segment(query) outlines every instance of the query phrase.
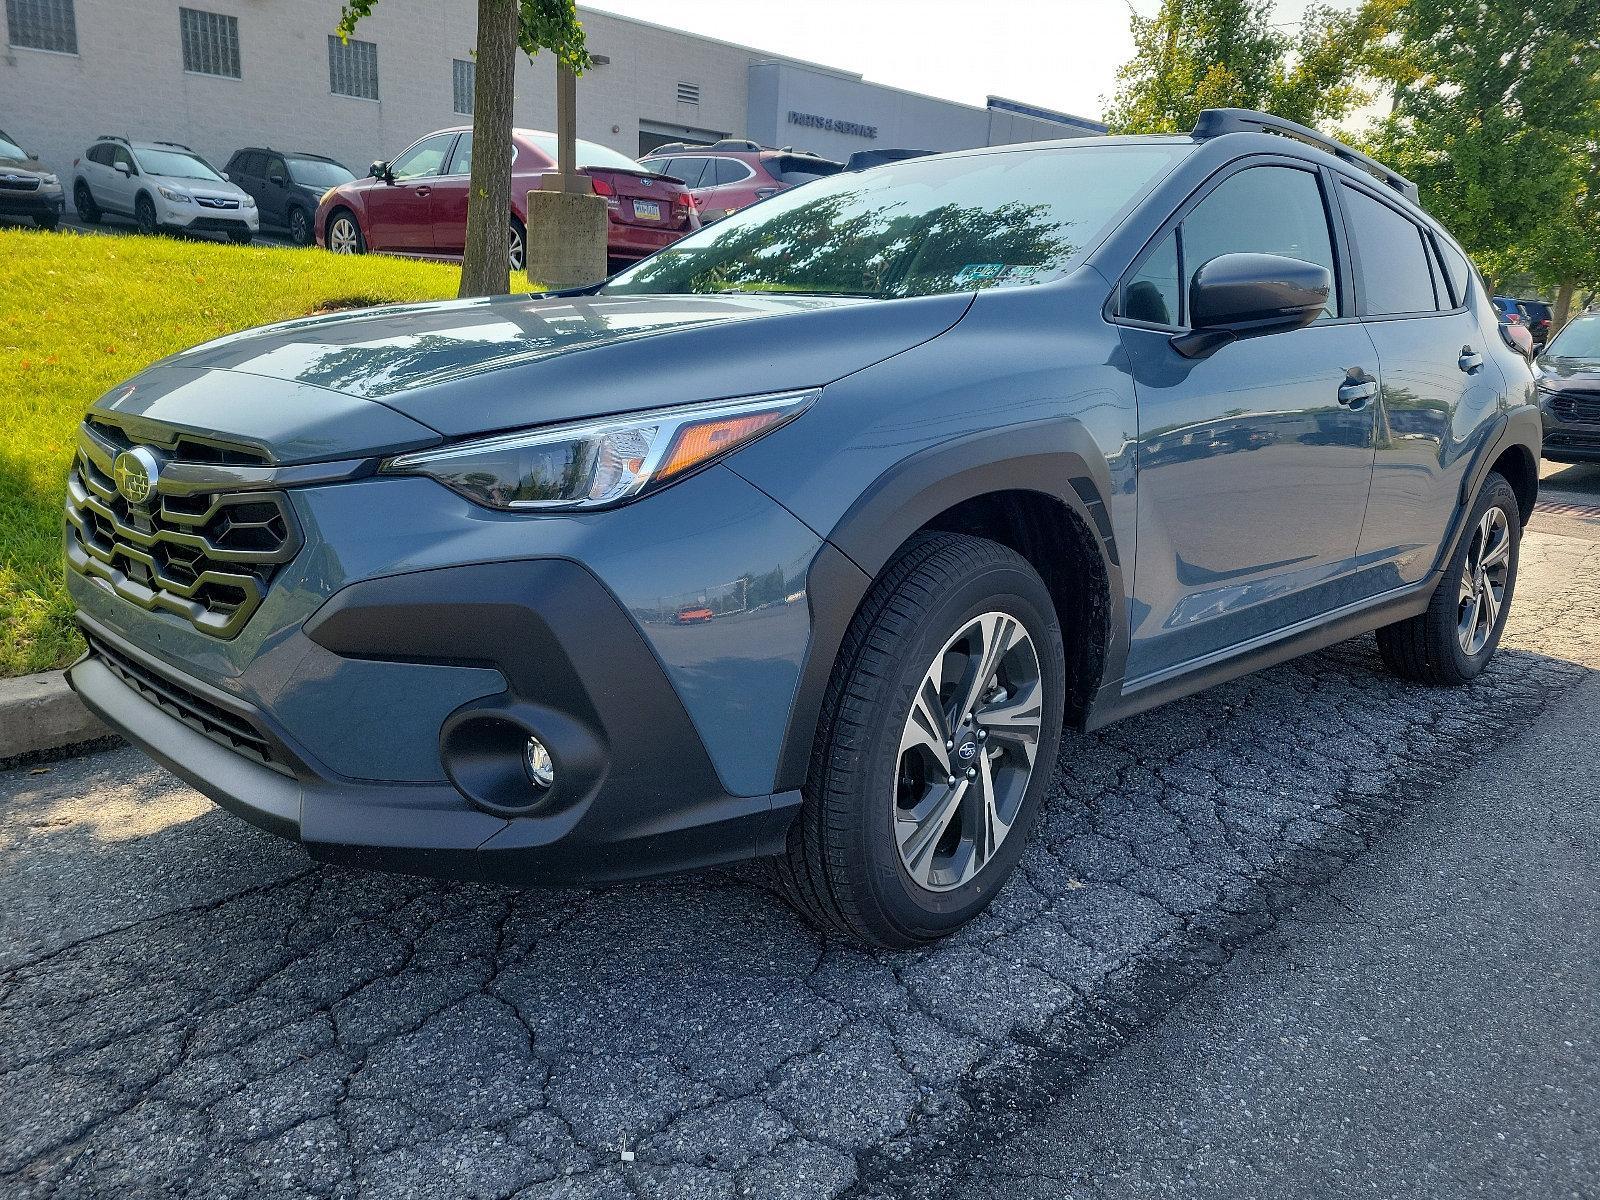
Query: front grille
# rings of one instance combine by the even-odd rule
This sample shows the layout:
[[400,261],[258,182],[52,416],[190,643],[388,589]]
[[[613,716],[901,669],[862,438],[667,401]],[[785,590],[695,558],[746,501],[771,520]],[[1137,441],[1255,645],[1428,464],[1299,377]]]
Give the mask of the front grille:
[[113,472],[120,445],[97,430],[84,432],[68,481],[66,556],[70,567],[144,610],[175,613],[205,633],[221,638],[235,637],[262,602],[275,572],[296,555],[301,543],[287,496],[277,491],[182,494],[163,492],[161,483],[140,503],[131,502],[118,490]]
[[235,219],[201,216],[193,219],[185,228],[194,231],[222,232],[227,233],[244,231],[249,228],[246,222],[241,219]]
[[85,631],[85,637],[91,652],[125,684],[177,720],[224,746],[283,773],[293,773],[275,752],[273,744],[247,718],[201,696],[122,653],[103,639]]
[[240,201],[236,199],[229,199],[198,196],[194,198],[199,206],[215,209],[222,209],[233,210],[240,208]]
[[1554,396],[1549,405],[1551,413],[1563,421],[1600,424],[1600,392],[1583,392],[1565,391]]
[[23,191],[37,191],[40,186],[40,180],[36,177],[10,177],[0,176],[0,189]]

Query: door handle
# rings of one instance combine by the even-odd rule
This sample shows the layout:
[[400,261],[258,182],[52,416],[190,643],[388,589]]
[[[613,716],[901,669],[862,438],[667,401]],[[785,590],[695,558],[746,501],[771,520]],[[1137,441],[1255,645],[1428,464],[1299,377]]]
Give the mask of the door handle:
[[1483,362],[1482,355],[1478,353],[1469,345],[1463,345],[1458,361],[1458,365],[1461,370],[1470,374],[1480,368]]
[[415,194],[419,197],[426,197],[430,195],[432,190],[430,186],[423,185],[415,188]]
[[1378,382],[1370,377],[1352,377],[1338,389],[1338,400],[1342,404],[1358,410],[1365,406],[1366,402],[1376,397],[1378,393]]

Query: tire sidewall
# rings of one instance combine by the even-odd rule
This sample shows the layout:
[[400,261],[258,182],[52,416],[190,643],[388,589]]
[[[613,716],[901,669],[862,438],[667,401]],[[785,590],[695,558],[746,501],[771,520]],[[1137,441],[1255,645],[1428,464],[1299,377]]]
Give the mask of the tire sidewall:
[[291,209],[288,220],[288,229],[292,241],[298,245],[308,245],[312,240],[312,219],[304,208],[296,207]]
[[[1497,651],[1510,611],[1518,575],[1522,526],[1517,498],[1509,483],[1497,474],[1490,477],[1471,513],[1441,587],[1448,606],[1445,610],[1449,617],[1447,647],[1461,676],[1467,679],[1474,678],[1484,670]],[[1484,646],[1476,655],[1468,655],[1460,644],[1454,619],[1458,611],[1458,591],[1462,573],[1480,522],[1489,509],[1498,506],[1505,513],[1511,541],[1511,551],[1503,600],[1496,624]]]
[[[964,580],[942,598],[900,656],[895,675],[880,695],[882,715],[865,744],[866,814],[860,825],[859,861],[865,863],[867,883],[891,921],[913,941],[926,941],[949,933],[985,908],[1012,873],[1026,846],[1053,769],[1063,723],[1066,671],[1061,633],[1049,592],[1033,572],[1008,565],[992,565]],[[917,689],[934,657],[968,621],[991,610],[1017,617],[1032,638],[1039,661],[1045,699],[1040,740],[1033,771],[1015,822],[993,857],[972,880],[958,888],[938,893],[916,885],[903,865],[895,836],[894,796],[900,738]]]
[[152,236],[160,232],[159,223],[157,219],[153,201],[146,196],[141,196],[135,203],[135,220],[140,232]]

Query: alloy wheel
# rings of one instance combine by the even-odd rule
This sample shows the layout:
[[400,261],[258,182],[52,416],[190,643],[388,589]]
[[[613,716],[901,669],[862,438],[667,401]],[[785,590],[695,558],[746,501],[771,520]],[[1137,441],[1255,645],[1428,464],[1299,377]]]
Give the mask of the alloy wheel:
[[359,233],[352,218],[345,216],[340,216],[333,221],[329,228],[328,239],[329,250],[337,254],[352,255],[358,253],[359,241]]
[[1041,734],[1043,687],[1037,651],[1028,633],[1015,617],[995,610],[972,619],[938,653],[920,683],[904,727],[896,770],[894,832],[903,867],[918,885],[932,891],[950,891],[967,883],[991,861],[1018,816],[1034,766]]
[[303,209],[295,208],[290,211],[289,222],[289,230],[292,241],[300,245],[308,244],[311,240],[309,220]]
[[1504,510],[1493,505],[1484,513],[1473,534],[1464,565],[1459,587],[1457,635],[1462,649],[1469,657],[1479,654],[1491,638],[1503,606],[1511,559],[1511,532]]
[[518,272],[522,271],[525,257],[524,242],[522,231],[513,223],[510,230],[508,250],[508,264],[511,271]]

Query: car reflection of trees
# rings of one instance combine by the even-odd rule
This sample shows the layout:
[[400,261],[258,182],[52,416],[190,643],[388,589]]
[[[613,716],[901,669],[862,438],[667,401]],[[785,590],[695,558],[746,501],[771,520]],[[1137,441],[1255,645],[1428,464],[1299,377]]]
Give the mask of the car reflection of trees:
[[653,606],[635,612],[646,623],[684,625],[700,624],[744,613],[752,613],[804,601],[805,562],[798,562],[786,567],[775,567],[766,572],[745,574],[722,584],[659,598]]
[[1064,264],[1078,248],[1063,235],[1069,224],[1056,220],[1048,205],[1010,202],[991,207],[951,204],[912,213],[903,212],[904,200],[864,208],[865,192],[846,191],[761,221],[737,225],[698,249],[669,249],[649,260],[629,279],[626,290],[711,293],[726,291],[789,291],[881,297],[924,295],[1027,278]]

